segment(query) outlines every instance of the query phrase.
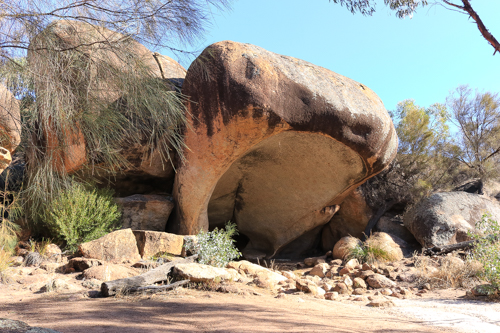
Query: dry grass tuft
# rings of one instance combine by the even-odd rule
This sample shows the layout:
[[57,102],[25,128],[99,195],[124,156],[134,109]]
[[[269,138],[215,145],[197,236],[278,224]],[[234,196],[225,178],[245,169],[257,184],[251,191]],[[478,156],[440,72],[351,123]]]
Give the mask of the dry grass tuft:
[[481,281],[479,277],[483,269],[482,265],[477,261],[469,260],[463,261],[456,256],[451,256],[443,257],[438,260],[424,256],[415,256],[415,267],[417,268],[416,275],[417,279],[416,281],[418,286],[422,286],[428,282],[433,288],[470,288],[478,284]]

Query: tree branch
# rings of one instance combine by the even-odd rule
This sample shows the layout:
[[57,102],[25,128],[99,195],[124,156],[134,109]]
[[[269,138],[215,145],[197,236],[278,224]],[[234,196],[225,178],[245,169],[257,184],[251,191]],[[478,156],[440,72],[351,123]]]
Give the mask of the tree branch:
[[498,52],[500,52],[500,44],[494,36],[487,29],[477,13],[475,12],[470,3],[469,0],[461,0],[464,6],[460,6],[451,2],[447,0],[443,0],[444,3],[448,5],[459,9],[468,13],[471,18],[475,21],[477,25],[479,30],[484,38],[492,45],[495,50],[493,54],[494,56]]

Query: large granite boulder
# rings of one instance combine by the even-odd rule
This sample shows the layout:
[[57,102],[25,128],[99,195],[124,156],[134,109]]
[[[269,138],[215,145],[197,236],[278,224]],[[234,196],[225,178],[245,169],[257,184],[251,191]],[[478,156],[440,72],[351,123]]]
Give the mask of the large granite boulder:
[[[75,97],[82,93],[92,96],[90,108],[101,111],[112,104],[122,105],[126,114],[127,102],[126,89],[110,79],[109,73],[114,72],[118,75],[128,73],[128,80],[138,80],[145,79],[142,75],[146,75],[148,79],[157,79],[168,84],[174,90],[181,86],[186,70],[173,59],[150,51],[143,45],[133,39],[108,29],[83,22],[63,20],[54,22],[31,42],[28,60],[36,72],[42,76],[59,78],[73,89]],[[168,152],[159,149],[151,150],[148,144],[149,136],[136,140],[123,140],[120,155],[130,163],[130,169],[118,176],[118,181],[122,178],[126,181],[131,177],[142,177],[146,180],[153,178],[169,178],[173,181],[174,171],[171,163],[161,158]],[[85,137],[93,133],[83,133],[81,127],[61,124],[63,135],[55,135],[51,128],[44,129],[46,150],[54,153],[54,162],[57,168],[72,173],[82,168],[90,154]],[[59,55],[44,49],[46,45],[56,46],[65,49],[76,57],[81,57],[86,67],[77,69],[73,64],[63,71],[54,73],[54,67],[45,65],[51,62],[64,62],[66,58],[59,59]],[[50,98],[51,83],[37,82],[35,88],[37,92],[37,98]],[[84,83],[91,88],[87,91],[81,90]],[[88,103],[85,101],[75,100],[75,103]],[[75,72],[70,76],[71,69]]]
[[305,61],[272,53],[256,46],[227,41],[210,45],[189,68],[182,91],[188,97],[189,129],[185,131],[186,161],[178,170],[174,186],[174,195],[178,206],[174,217],[167,226],[167,230],[187,234],[195,234],[199,231],[222,225],[230,220],[237,223],[239,232],[249,239],[243,254],[274,256],[288,244],[316,227],[318,235],[348,194],[367,179],[384,169],[397,153],[397,138],[393,124],[381,101],[374,92],[362,84]]
[[483,214],[490,214],[493,220],[500,221],[500,206],[495,199],[491,199],[486,196],[462,192],[435,193],[422,201],[406,213],[403,220],[404,224],[423,247],[428,247],[448,245],[468,240],[467,232],[474,230],[475,224],[481,220]]

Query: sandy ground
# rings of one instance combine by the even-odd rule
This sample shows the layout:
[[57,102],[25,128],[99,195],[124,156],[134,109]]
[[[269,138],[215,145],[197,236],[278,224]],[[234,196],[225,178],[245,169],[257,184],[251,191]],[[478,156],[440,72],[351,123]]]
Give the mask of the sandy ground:
[[[421,299],[399,300],[395,300],[396,306],[388,312],[394,315],[403,315],[436,327],[444,327],[451,328],[458,332],[471,333],[500,333],[500,301],[493,302],[486,299],[480,300],[469,300],[458,297],[449,297],[448,295],[441,298],[434,298],[440,294],[437,292],[438,295],[433,295],[433,298]],[[459,294],[463,294],[463,291]]]
[[113,298],[90,298],[81,293],[58,294],[52,293],[37,294],[21,290],[14,291],[7,286],[0,286],[0,317],[24,321],[29,325],[54,329],[64,333],[74,332],[78,333],[103,332],[109,333],[148,332],[364,332],[432,332],[455,332],[445,327],[431,327],[427,319],[409,315],[404,311],[410,303],[423,301],[401,300],[398,308],[380,309],[369,308],[365,305],[316,299],[304,296],[288,295],[283,299],[278,299],[269,294],[255,295],[238,295],[186,289],[179,289],[163,294],[148,296]]

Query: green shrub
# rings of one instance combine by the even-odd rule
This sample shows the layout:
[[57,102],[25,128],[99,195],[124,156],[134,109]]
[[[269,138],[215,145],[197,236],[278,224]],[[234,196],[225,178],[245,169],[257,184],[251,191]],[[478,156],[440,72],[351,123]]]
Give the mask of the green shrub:
[[62,192],[51,202],[45,214],[44,219],[54,238],[65,243],[68,250],[74,251],[79,244],[97,239],[118,228],[118,224],[121,214],[118,206],[113,200],[111,190],[100,190],[93,188],[89,188],[79,183],[75,183],[70,189]]
[[221,229],[215,228],[213,231],[209,232],[200,231],[197,236],[197,240],[188,239],[185,246],[186,250],[190,251],[199,255],[198,259],[198,263],[210,265],[217,267],[225,267],[229,261],[239,258],[241,254],[236,248],[234,244],[233,236],[238,234],[236,224],[229,222],[225,225],[225,229]]
[[496,288],[500,288],[500,227],[497,221],[492,220],[489,215],[485,214],[480,222],[476,223],[476,229],[475,233],[469,232],[469,236],[477,242],[471,252],[472,259],[476,260],[482,264],[484,270],[480,274],[479,276],[491,284]]

